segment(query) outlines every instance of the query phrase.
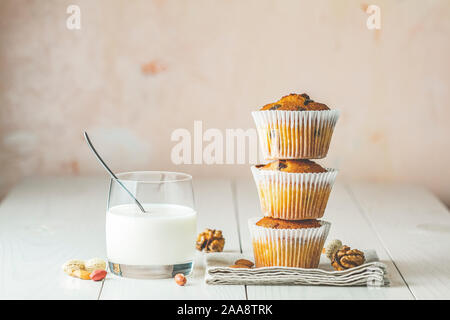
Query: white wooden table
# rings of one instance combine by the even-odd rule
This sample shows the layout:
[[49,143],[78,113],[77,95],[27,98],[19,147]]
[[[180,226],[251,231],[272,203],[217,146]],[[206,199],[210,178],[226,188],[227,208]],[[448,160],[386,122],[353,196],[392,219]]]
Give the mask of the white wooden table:
[[[338,238],[350,245],[361,249],[374,248],[387,265],[392,283],[390,287],[376,288],[358,287],[344,288],[320,286],[210,286],[203,283],[204,270],[202,254],[198,253],[194,272],[185,287],[178,287],[172,279],[152,280],[123,279],[110,276],[104,282],[82,281],[65,275],[61,270],[61,265],[68,259],[78,258],[105,257],[105,234],[104,230],[107,187],[107,178],[84,178],[54,177],[28,179],[17,185],[0,204],[0,299],[450,299],[450,215],[446,207],[424,188],[409,185],[387,184],[347,183],[338,182],[333,189],[324,218],[332,223],[329,239]],[[252,179],[242,180],[194,180],[199,222],[199,231],[207,227],[222,229],[226,240],[225,251],[251,252],[247,221],[249,217],[260,215],[256,189]]]

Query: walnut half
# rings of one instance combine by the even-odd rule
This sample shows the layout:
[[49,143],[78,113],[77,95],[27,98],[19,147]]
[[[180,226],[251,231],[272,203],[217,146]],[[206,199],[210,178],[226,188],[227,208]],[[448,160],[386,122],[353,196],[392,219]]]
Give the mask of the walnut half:
[[224,247],[225,241],[222,234],[221,230],[210,229],[206,229],[198,235],[196,243],[196,248],[200,251],[204,250],[207,252],[222,252]]
[[345,270],[351,268],[361,265],[365,262],[365,258],[364,253],[356,249],[352,249],[348,246],[344,245],[332,255],[331,263],[334,268],[339,271]]

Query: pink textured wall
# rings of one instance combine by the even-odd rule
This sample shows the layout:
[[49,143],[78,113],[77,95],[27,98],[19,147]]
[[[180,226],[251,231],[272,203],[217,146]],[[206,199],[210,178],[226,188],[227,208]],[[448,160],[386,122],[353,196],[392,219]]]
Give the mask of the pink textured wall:
[[[170,151],[175,143],[170,141],[170,134],[176,128],[184,127],[192,130],[194,120],[203,120],[203,128],[254,128],[250,112],[290,92],[307,92],[315,99],[342,111],[328,157],[323,163],[340,168],[340,179],[361,179],[377,181],[401,181],[424,184],[450,204],[450,125],[450,40],[450,2],[446,0],[372,1],[229,0],[81,1],[43,1],[0,0],[0,193],[4,194],[20,178],[34,173],[74,175],[102,172],[84,144],[81,133],[86,128],[116,171],[166,169],[192,172],[195,176],[250,176],[249,165],[226,165],[220,166],[190,165],[174,166],[170,159]],[[365,8],[372,3],[381,7],[381,30],[367,30]],[[66,8],[71,3],[81,7],[81,30],[66,29]]]

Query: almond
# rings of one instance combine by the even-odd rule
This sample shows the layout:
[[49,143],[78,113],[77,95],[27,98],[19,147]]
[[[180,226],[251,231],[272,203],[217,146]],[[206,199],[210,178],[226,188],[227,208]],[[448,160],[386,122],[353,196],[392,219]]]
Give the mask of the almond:
[[231,268],[249,268],[248,266],[240,264],[237,264],[229,266]]
[[235,260],[235,265],[243,265],[249,268],[253,267],[254,263],[246,259],[240,259],[236,261]]

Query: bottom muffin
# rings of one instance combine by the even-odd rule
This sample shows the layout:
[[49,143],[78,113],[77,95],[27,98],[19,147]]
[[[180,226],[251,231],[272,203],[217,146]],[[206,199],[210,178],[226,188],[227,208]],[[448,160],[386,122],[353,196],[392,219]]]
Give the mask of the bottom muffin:
[[317,268],[319,264],[321,253],[331,225],[329,222],[318,220],[284,220],[268,217],[261,218],[253,218],[249,219],[249,227],[251,235],[255,262],[255,267],[283,266],[288,267],[311,268]]

